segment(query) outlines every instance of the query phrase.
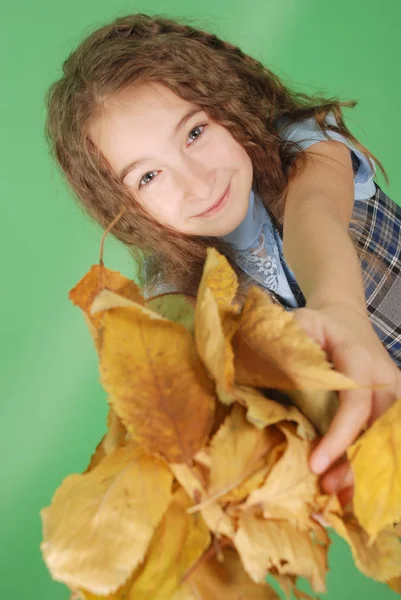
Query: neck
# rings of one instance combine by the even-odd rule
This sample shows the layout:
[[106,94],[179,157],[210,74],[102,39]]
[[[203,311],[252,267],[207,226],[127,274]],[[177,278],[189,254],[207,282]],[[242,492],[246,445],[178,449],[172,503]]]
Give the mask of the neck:
[[236,250],[240,250],[248,248],[254,244],[258,240],[263,223],[266,209],[261,201],[255,193],[251,190],[248,209],[244,219],[233,231],[221,237],[225,242],[230,244]]

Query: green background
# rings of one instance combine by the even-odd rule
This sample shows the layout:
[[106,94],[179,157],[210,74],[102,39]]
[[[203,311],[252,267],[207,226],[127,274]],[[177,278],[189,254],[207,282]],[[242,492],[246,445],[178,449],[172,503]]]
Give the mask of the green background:
[[[399,115],[401,84],[400,0],[338,0],[334,2],[311,0],[207,0],[195,5],[185,0],[149,0],[136,3],[100,0],[39,1],[7,3],[0,8],[1,136],[0,152],[2,224],[1,231],[1,445],[1,555],[0,599],[66,600],[69,594],[65,587],[51,580],[40,555],[41,525],[38,511],[50,502],[54,490],[68,473],[81,472],[105,429],[106,398],[98,380],[97,357],[80,311],[69,302],[66,294],[98,259],[101,231],[80,212],[48,155],[43,135],[45,89],[60,74],[62,61],[83,36],[109,20],[135,11],[196,18],[199,25],[235,42],[267,64],[290,84],[309,93],[320,92],[360,101],[358,108],[346,112],[351,131],[383,162],[392,182],[388,188],[380,176],[376,179],[396,202],[401,199],[401,174],[398,148],[401,131]],[[349,549],[340,539],[333,535],[327,598],[344,600],[358,597],[385,600],[398,596],[384,586],[364,577],[353,565]],[[105,265],[132,277],[133,269],[127,252],[109,236],[105,248]]]

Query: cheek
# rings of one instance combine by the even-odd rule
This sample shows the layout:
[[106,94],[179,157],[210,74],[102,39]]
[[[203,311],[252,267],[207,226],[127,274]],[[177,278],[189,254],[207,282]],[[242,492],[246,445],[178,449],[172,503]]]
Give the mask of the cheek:
[[154,192],[148,194],[144,206],[152,215],[158,221],[168,225],[175,225],[179,219],[180,211],[179,204],[174,196],[169,198],[165,198],[170,194],[158,194]]
[[244,148],[225,130],[222,134],[219,146],[221,158],[228,164],[232,163],[233,165],[250,169],[250,159]]

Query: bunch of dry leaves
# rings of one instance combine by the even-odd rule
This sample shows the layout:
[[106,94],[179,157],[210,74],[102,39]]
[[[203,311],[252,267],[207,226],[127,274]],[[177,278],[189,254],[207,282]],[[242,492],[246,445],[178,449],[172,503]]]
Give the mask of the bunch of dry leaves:
[[257,287],[251,288],[241,309],[234,301],[238,280],[224,257],[209,248],[195,307],[183,295],[171,294],[145,301],[135,283],[101,265],[94,266],[70,292],[71,301],[82,309],[98,353],[101,378],[109,402],[108,428],[84,473],[68,476],[56,491],[50,506],[41,511],[43,526],[42,553],[53,578],[66,584],[77,598],[85,600],[276,600],[280,598],[265,577],[274,578],[288,597],[309,598],[297,588],[297,577],[307,578],[315,593],[325,592],[330,540],[325,524],[329,525],[349,543],[356,566],[367,576],[385,583],[401,593],[401,398],[347,450],[356,481],[353,503],[343,509],[336,498],[322,495],[317,478],[308,468],[308,456],[321,435],[325,432],[337,407],[337,390],[355,387],[355,383],[333,369],[321,348],[298,327],[293,317]]

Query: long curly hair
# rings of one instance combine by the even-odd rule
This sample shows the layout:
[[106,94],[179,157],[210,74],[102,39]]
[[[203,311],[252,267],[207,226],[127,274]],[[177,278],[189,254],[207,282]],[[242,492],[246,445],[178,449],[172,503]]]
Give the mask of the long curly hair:
[[[64,62],[62,76],[49,87],[45,97],[47,112],[45,134],[50,150],[78,201],[88,215],[105,229],[124,206],[127,210],[114,226],[111,233],[127,247],[137,265],[139,283],[151,291],[159,277],[187,295],[196,295],[208,246],[213,246],[225,255],[238,275],[241,295],[250,283],[249,278],[236,266],[230,246],[218,238],[185,235],[158,223],[136,202],[131,190],[117,178],[106,159],[92,141],[88,133],[90,125],[101,116],[103,107],[108,100],[125,88],[151,81],[162,83],[181,98],[200,107],[213,119],[227,129],[248,154],[253,166],[253,188],[264,203],[278,229],[282,234],[285,197],[291,178],[291,168],[297,157],[297,168],[302,170],[307,159],[295,142],[281,140],[275,124],[278,117],[289,117],[293,123],[313,116],[323,132],[325,127],[346,137],[367,156],[375,160],[388,182],[383,166],[351,133],[344,122],[341,107],[354,107],[357,102],[308,95],[290,90],[274,73],[236,46],[184,22],[143,14],[132,14],[115,20],[93,32],[76,47]],[[326,126],[325,119],[329,112],[333,112],[338,126]]]

